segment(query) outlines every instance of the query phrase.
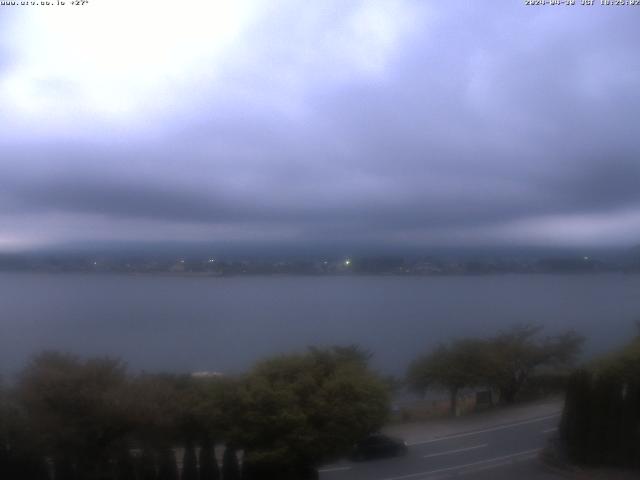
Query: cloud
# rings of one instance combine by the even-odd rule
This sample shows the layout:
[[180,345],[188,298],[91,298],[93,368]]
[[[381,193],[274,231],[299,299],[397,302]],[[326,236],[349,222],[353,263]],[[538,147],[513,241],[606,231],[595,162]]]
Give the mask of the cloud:
[[[169,15],[161,1],[147,25],[138,25],[133,14],[113,35],[119,16],[110,8],[109,32],[89,29],[106,7],[91,12],[80,30],[65,30],[38,14],[26,25],[47,27],[11,50],[17,60],[0,79],[0,96],[6,106],[0,115],[11,128],[0,133],[1,148],[0,205],[0,236],[25,240],[36,235],[28,223],[47,224],[38,234],[41,242],[83,239],[90,224],[93,238],[123,239],[213,237],[253,240],[263,231],[270,238],[317,242],[484,243],[617,244],[630,242],[640,204],[640,148],[634,130],[639,101],[640,61],[633,48],[639,35],[629,15],[611,8],[527,9],[508,1],[488,7],[465,1],[426,6],[421,2],[330,2],[302,7],[293,1],[242,2],[216,19],[227,27],[213,34],[209,24],[220,6]],[[90,41],[72,55],[54,43],[41,52],[34,49],[46,38],[69,44],[82,29]],[[135,34],[144,38],[131,46],[128,39]]]

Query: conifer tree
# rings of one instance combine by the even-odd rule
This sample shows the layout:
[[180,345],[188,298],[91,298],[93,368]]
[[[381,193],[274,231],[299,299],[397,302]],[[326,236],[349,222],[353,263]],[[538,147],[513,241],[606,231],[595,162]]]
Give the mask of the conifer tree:
[[591,374],[586,370],[582,369],[574,372],[570,377],[568,383],[564,410],[560,426],[560,435],[562,439],[567,447],[570,458],[574,461],[580,463],[585,462],[588,457],[587,443],[589,435],[590,421],[590,412],[589,404],[591,393]]
[[223,459],[223,465],[222,470],[223,476],[223,480],[240,480],[240,470],[237,456],[235,448],[231,445],[227,445],[224,452]]
[[136,478],[134,464],[129,449],[125,446],[122,447],[118,453],[116,459],[116,469],[115,476],[117,480],[135,480]]
[[54,464],[55,480],[76,480],[75,467],[69,457],[62,455],[55,459]]
[[621,415],[622,416],[621,425],[621,460],[624,466],[633,468],[640,467],[640,380],[630,381],[626,386]]
[[173,449],[169,447],[160,448],[158,464],[158,480],[178,480],[179,478],[178,468]]
[[215,450],[213,445],[209,438],[204,438],[199,454],[199,480],[220,480],[220,473],[216,457],[215,456]]
[[156,469],[156,465],[155,456],[152,450],[146,447],[142,449],[142,453],[138,461],[138,475],[137,475],[140,480],[156,480],[157,473]]
[[621,386],[617,379],[609,372],[603,372],[595,380],[591,394],[589,422],[590,426],[588,434],[588,455],[587,462],[594,465],[615,464],[615,457],[619,447],[620,420],[618,415],[621,407]]
[[185,446],[182,469],[182,473],[181,480],[198,480],[197,459],[195,449],[192,441],[188,441]]

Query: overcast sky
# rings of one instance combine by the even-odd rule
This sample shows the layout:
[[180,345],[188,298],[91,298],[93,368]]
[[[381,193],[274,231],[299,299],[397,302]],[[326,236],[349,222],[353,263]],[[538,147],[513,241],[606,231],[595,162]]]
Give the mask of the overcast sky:
[[382,243],[393,245],[534,245],[563,246],[632,245],[640,242],[640,7],[525,7],[522,0],[486,1],[335,1],[93,0],[85,7],[2,6],[0,14],[0,249],[13,250],[76,242],[171,241]]

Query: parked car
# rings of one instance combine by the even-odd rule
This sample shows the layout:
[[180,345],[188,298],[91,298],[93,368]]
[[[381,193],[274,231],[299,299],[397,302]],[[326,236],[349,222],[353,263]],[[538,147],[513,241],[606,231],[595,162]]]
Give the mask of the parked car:
[[372,434],[367,437],[355,445],[349,459],[356,461],[360,461],[380,458],[400,456],[407,454],[408,450],[407,444],[403,440],[381,434]]

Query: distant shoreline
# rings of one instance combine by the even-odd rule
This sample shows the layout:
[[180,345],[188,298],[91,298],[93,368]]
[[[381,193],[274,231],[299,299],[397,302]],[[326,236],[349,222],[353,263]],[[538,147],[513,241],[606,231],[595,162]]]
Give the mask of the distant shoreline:
[[144,277],[193,278],[221,278],[219,279],[242,277],[308,277],[331,278],[377,277],[412,278],[478,277],[494,277],[511,275],[524,276],[577,276],[620,275],[628,275],[632,276],[640,274],[640,270],[630,270],[582,271],[578,272],[574,271],[509,271],[474,273],[462,272],[440,273],[298,273],[294,272],[280,273],[266,273],[257,272],[235,273],[225,273],[221,274],[202,272],[135,272],[113,271],[69,270],[42,270],[6,269],[0,270],[0,274],[35,274],[68,275],[117,276]]

